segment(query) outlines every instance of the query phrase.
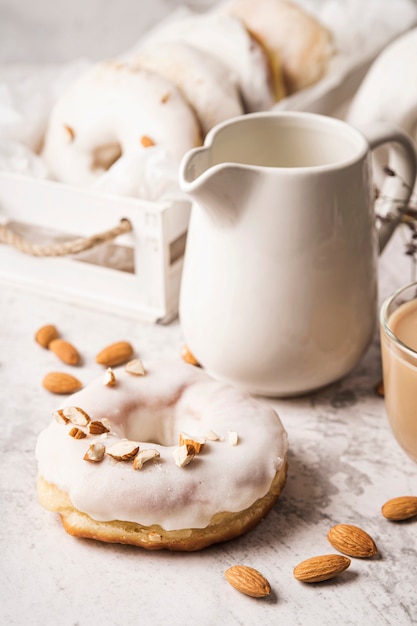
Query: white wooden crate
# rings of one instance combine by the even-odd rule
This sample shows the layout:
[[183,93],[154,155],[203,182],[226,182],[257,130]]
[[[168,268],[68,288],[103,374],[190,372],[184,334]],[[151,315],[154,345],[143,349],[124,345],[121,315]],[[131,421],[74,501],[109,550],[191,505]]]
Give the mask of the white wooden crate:
[[31,228],[36,238],[36,229],[45,237],[45,229],[50,229],[62,239],[69,237],[87,237],[117,226],[122,218],[128,218],[133,228],[131,232],[120,236],[113,242],[120,251],[133,257],[133,271],[126,271],[82,260],[76,257],[34,257],[21,252],[11,246],[0,243],[0,280],[67,301],[153,322],[167,322],[176,317],[178,310],[178,298],[186,235],[190,211],[190,203],[186,201],[156,203],[83,190],[50,181],[40,181],[24,176],[0,172],[0,223]]

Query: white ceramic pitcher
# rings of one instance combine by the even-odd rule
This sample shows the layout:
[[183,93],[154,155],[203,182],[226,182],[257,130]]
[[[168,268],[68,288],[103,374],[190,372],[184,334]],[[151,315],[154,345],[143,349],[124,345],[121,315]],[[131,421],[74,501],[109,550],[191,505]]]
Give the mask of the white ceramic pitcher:
[[[193,200],[180,296],[180,320],[187,345],[204,368],[213,376],[256,394],[282,396],[301,394],[321,387],[342,377],[354,368],[370,344],[377,319],[377,256],[395,229],[416,177],[416,157],[412,141],[401,131],[382,123],[361,132],[339,120],[315,114],[295,112],[272,112],[245,115],[218,125],[208,134],[204,147],[192,150],[184,157],[180,172],[180,186]],[[389,182],[399,183],[393,192],[397,200],[390,208],[397,217],[376,230],[370,151],[384,142],[392,142],[390,166],[398,175]]]

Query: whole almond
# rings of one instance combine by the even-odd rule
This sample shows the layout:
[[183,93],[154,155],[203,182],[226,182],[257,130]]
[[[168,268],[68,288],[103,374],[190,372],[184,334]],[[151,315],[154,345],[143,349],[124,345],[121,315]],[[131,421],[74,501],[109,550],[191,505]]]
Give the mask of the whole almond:
[[75,347],[70,343],[64,340],[58,338],[53,340],[49,344],[49,348],[60,360],[69,365],[77,365],[80,361],[80,357],[79,353]]
[[36,342],[44,348],[48,349],[49,345],[53,340],[58,338],[59,334],[57,329],[53,324],[49,324],[43,326],[36,331],[35,338]]
[[127,362],[132,358],[134,351],[132,345],[126,341],[120,341],[109,345],[99,352],[96,357],[96,362],[106,367],[113,367]]
[[324,581],[332,578],[339,574],[348,568],[351,562],[349,558],[344,556],[333,554],[317,556],[303,561],[295,567],[293,573],[295,578],[301,582],[312,583]]
[[382,507],[382,513],[385,518],[395,521],[400,521],[408,519],[417,515],[417,497],[413,496],[401,496],[387,501]]
[[236,565],[227,569],[224,575],[226,579],[234,588],[243,593],[252,597],[263,597],[269,595],[271,591],[270,585],[267,579],[256,569],[242,565]]
[[364,558],[374,556],[377,552],[376,544],[370,535],[360,528],[356,526],[347,524],[339,524],[332,527],[327,534],[327,538],[334,548],[346,555],[353,557]]
[[42,382],[43,387],[52,393],[57,394],[70,394],[82,388],[82,383],[76,378],[70,374],[59,372],[50,372],[45,375]]

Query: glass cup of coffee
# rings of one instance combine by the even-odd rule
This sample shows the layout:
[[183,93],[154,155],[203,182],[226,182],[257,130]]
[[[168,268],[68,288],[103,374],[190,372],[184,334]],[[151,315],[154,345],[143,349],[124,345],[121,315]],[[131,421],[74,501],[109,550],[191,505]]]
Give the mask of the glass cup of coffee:
[[380,328],[385,404],[389,422],[393,433],[397,441],[410,458],[417,462],[417,282],[401,288],[388,298],[382,305],[380,315]]

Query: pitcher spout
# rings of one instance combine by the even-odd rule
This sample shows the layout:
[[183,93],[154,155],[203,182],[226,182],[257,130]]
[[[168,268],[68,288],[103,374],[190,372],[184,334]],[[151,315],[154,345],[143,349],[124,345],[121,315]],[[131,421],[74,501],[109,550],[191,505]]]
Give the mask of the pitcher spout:
[[236,221],[244,205],[245,191],[251,178],[249,170],[240,164],[227,162],[218,162],[214,159],[210,145],[190,150],[182,159],[179,176],[180,187],[191,199],[195,204],[209,214],[217,224],[230,225]]

